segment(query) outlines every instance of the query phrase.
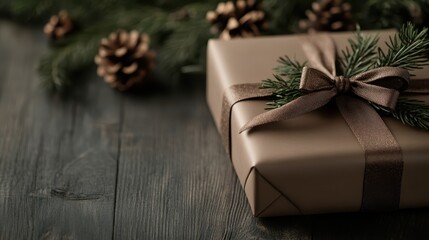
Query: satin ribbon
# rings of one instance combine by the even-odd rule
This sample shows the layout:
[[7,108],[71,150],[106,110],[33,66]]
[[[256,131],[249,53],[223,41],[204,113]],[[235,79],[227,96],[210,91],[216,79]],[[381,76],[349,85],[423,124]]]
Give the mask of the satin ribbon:
[[[429,87],[428,81],[423,82],[411,82],[409,72],[401,68],[389,67],[376,68],[349,78],[342,76],[337,76],[336,65],[336,48],[333,40],[326,35],[318,35],[317,39],[310,37],[303,41],[303,48],[311,67],[305,67],[301,78],[300,89],[306,94],[279,108],[264,113],[257,116],[240,129],[240,133],[255,127],[269,123],[293,118],[317,109],[334,100],[340,112],[360,144],[365,154],[365,167],[361,210],[395,209],[399,207],[403,166],[401,148],[381,118],[368,101],[372,102],[391,109],[395,108],[400,92],[406,90],[410,82],[410,92],[427,93]],[[231,87],[225,91],[222,109],[221,131],[226,149],[230,151],[230,116],[232,107],[236,102],[248,99],[268,96],[266,90],[256,90],[254,84],[240,84]],[[245,91],[247,87],[251,91]]]
[[220,126],[220,130],[223,144],[229,156],[230,154],[230,121],[232,108],[234,104],[240,101],[260,98],[267,97],[273,95],[269,89],[261,89],[259,83],[254,83],[252,84],[240,84],[234,85],[230,87],[225,91],[223,95],[222,108],[222,112]]

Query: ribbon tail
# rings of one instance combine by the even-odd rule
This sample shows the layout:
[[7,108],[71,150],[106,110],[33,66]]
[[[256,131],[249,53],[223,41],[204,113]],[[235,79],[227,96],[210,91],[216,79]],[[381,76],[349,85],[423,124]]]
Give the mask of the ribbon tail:
[[335,89],[313,92],[298,98],[279,108],[268,111],[257,116],[251,120],[240,129],[240,133],[253,128],[259,126],[270,123],[293,118],[299,116],[317,109],[327,104],[337,93],[337,89]]
[[391,210],[398,208],[400,202],[401,184],[403,165],[402,155],[400,146],[391,132],[377,112],[367,103],[351,96],[337,96],[336,101],[339,110],[364,151],[365,155],[365,164],[363,188],[362,203],[361,210],[366,211],[371,211],[383,209]]

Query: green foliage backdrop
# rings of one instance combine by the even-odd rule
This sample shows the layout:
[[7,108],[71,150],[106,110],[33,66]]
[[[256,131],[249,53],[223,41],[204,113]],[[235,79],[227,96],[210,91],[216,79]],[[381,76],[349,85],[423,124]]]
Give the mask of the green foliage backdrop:
[[[51,51],[41,60],[39,69],[44,81],[49,88],[56,90],[61,90],[74,83],[73,74],[93,65],[93,60],[98,48],[99,40],[111,32],[119,29],[130,30],[134,29],[149,34],[152,40],[152,46],[158,53],[158,68],[168,76],[173,76],[183,72],[203,72],[205,64],[205,49],[207,40],[211,37],[209,31],[210,26],[205,20],[205,15],[207,11],[216,7],[218,0],[197,1],[193,0],[101,0],[97,1],[71,0],[56,1],[50,0],[0,0],[0,17],[7,18],[23,23],[33,24],[42,29],[41,25],[60,10],[67,9],[79,29],[67,37],[52,44]],[[353,7],[354,17],[363,29],[373,29],[399,27],[407,21],[412,21],[421,25],[428,25],[429,0],[371,0],[365,1],[349,0]],[[297,24],[298,20],[305,17],[305,10],[311,7],[312,0],[264,0],[263,5],[268,16],[270,27],[266,34],[282,34],[298,32]],[[417,18],[416,12],[420,14]]]

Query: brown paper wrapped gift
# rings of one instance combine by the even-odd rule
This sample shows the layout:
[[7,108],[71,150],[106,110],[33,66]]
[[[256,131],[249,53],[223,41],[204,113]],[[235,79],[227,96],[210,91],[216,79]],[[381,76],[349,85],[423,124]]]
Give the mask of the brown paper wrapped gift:
[[[285,54],[302,62],[307,60],[302,48],[302,35],[293,35],[229,41],[211,40],[208,45],[207,101],[219,131],[225,135],[225,123],[230,124],[229,135],[224,137],[235,170],[248,198],[253,214],[258,217],[360,211],[362,207],[366,161],[365,153],[349,126],[333,104],[329,104],[319,109],[295,118],[266,125],[239,134],[240,129],[254,117],[266,111],[265,99],[248,99],[234,103],[225,121],[225,102],[230,89],[240,85],[252,83],[256,86],[264,79],[271,78],[277,59]],[[407,126],[393,118],[383,116],[383,120],[400,147],[403,161],[401,169],[397,204],[399,208],[412,208],[429,206],[429,139],[429,132]],[[338,49],[344,49],[348,44],[348,39],[353,37],[353,33],[336,33],[331,35]],[[412,72],[414,79],[429,79],[429,68]],[[395,32],[391,30],[378,32],[380,36],[379,46],[384,46],[384,42]],[[429,104],[429,94],[412,94],[412,98],[423,100]],[[363,32],[367,34],[376,34],[376,32]],[[384,141],[382,137],[375,141]]]

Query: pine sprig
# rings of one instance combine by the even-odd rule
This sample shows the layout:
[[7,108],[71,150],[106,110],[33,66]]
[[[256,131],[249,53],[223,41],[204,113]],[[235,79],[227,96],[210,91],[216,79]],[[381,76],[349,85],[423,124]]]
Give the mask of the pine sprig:
[[42,78],[43,85],[49,89],[55,91],[61,91],[72,85],[75,80],[72,75],[79,70],[82,70],[86,67],[91,66],[93,60],[93,56],[96,54],[99,42],[98,38],[91,38],[82,42],[78,41],[62,46],[56,48],[56,50],[52,51],[41,59],[39,63],[38,70]]
[[429,47],[428,29],[424,28],[421,30],[417,29],[413,24],[409,23],[402,27],[397,35],[390,37],[389,42],[386,43],[388,50],[386,53],[380,48],[378,50],[378,59],[374,67],[390,66],[393,67],[400,67],[408,70],[419,69],[425,66],[429,65],[428,53]]
[[[429,42],[428,29],[424,28],[421,30],[417,29],[413,24],[409,23],[401,28],[398,34],[389,38],[389,42],[386,43],[388,49],[386,53],[379,48],[378,53],[378,59],[374,67],[380,67],[387,66],[400,67],[409,70],[420,69],[429,64]],[[398,101],[397,106],[395,110],[384,108],[374,103],[370,102],[371,105],[380,112],[398,119],[404,124],[429,130],[429,106],[424,104],[424,102],[410,99],[400,98]]]
[[373,107],[382,114],[389,115],[399,120],[404,124],[414,127],[421,128],[429,131],[429,105],[427,105],[422,101],[412,99],[400,98],[397,103],[396,110],[394,111],[376,104],[372,103]]
[[[374,68],[386,66],[401,67],[409,70],[418,69],[423,67],[429,65],[429,42],[428,29],[418,30],[413,24],[407,24],[400,29],[399,33],[392,37],[386,44],[388,48],[386,53],[379,48],[376,52],[379,36],[364,36],[358,31],[353,39],[349,40],[350,48],[342,52],[343,59],[339,59],[344,75],[350,77]],[[288,56],[279,59],[279,64],[275,69],[275,79],[262,80],[262,88],[272,89],[274,100],[267,103],[269,109],[280,107],[304,94],[299,91],[299,86],[303,65],[296,61],[291,60]],[[422,101],[403,98],[399,98],[395,111],[370,102],[370,104],[381,114],[391,116],[410,126],[429,130],[429,106]]]
[[370,35],[364,36],[358,27],[355,35],[355,39],[349,39],[350,48],[348,47],[344,50],[342,50],[342,55],[343,57],[339,60],[342,68],[344,76],[349,77],[353,76],[366,71],[370,69],[374,63],[375,58],[376,60],[377,54],[376,56],[377,43],[379,40],[379,35],[372,36]]
[[273,90],[273,94],[276,98],[271,102],[266,103],[270,109],[279,107],[297,98],[302,95],[301,91],[299,89],[299,85],[302,72],[304,65],[295,60],[293,60],[287,56],[279,58],[279,65],[273,70],[277,73],[274,75],[275,79],[267,79],[262,81],[261,88],[271,89]]
[[276,73],[282,76],[286,76],[290,78],[289,79],[293,80],[298,79],[298,81],[301,77],[302,71],[302,69],[305,65],[305,63],[303,64],[296,60],[292,60],[290,57],[286,56],[282,57],[280,57],[278,61],[279,65],[274,69]]
[[187,5],[176,11],[188,14],[185,19],[177,20],[174,13],[170,15],[169,24],[171,24],[171,33],[162,45],[162,51],[159,57],[159,66],[164,69],[171,69],[175,72],[184,72],[191,73],[200,72],[204,71],[206,55],[206,44],[211,35],[209,31],[210,25],[208,21],[200,21],[205,18],[205,13],[213,8],[212,4],[199,3]]

